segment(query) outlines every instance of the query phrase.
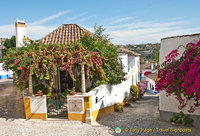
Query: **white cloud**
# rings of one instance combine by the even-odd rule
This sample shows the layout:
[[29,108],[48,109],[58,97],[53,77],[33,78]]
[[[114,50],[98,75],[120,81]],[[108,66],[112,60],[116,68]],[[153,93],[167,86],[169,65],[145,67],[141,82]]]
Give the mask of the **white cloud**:
[[0,26],[0,38],[9,38],[13,35],[15,35],[15,25],[13,24],[9,24],[11,25],[4,25]]
[[60,17],[61,16],[69,12],[70,11],[65,11],[67,10],[59,12],[58,13],[50,16],[42,19],[40,20],[35,21],[32,23],[29,24],[33,25],[40,25],[48,21],[53,20]]
[[[63,11],[56,14],[52,15],[48,17],[46,17],[40,20],[35,21],[31,23],[27,23],[27,28],[28,34],[30,38],[31,39],[36,40],[40,39],[58,27],[59,26],[46,26],[42,25],[42,24],[51,20],[53,20],[60,17],[61,16],[69,12],[69,11],[64,10],[66,11]],[[13,24],[5,25],[0,26],[0,37],[10,38],[13,35],[15,35],[15,27],[14,22]]]
[[66,21],[67,22],[76,21],[81,17],[87,14],[86,12],[84,13],[82,13],[78,15],[71,17],[67,18]]
[[27,32],[28,30],[28,34],[30,38],[30,39],[37,40],[38,40],[44,37],[58,27],[59,26],[45,26],[37,25],[39,26],[34,25],[30,25],[29,27],[28,25]]
[[158,29],[152,28],[154,29],[148,29],[134,30],[126,31],[128,30],[114,31],[109,32],[111,36],[112,40],[110,41],[113,42],[115,44],[126,44],[131,43],[129,44],[147,43],[153,43],[160,42],[160,39],[167,37],[180,35],[191,34],[196,33],[200,31],[200,28],[196,29],[196,28],[176,29],[176,28],[169,30],[168,29],[170,28],[156,28]]
[[[134,17],[125,17],[112,21],[108,21],[106,28],[106,33],[111,35],[110,36],[111,40],[114,44],[126,44],[130,43],[134,44],[141,43],[151,43],[160,42],[160,39],[166,37],[180,35],[197,33],[200,32],[200,27],[198,28],[191,28],[192,23],[183,21],[183,19],[176,18],[165,22],[161,22],[157,20],[144,21],[138,20],[134,20]],[[27,24],[28,34],[31,39],[36,40],[40,39],[51,32],[58,27],[57,25],[47,26],[42,24],[46,22],[57,18],[67,13],[69,11],[63,11],[45,18],[38,21],[34,21],[33,23],[29,23]],[[5,25],[0,26],[0,37],[5,38],[9,38],[13,35],[15,35],[15,29],[14,22],[13,24]],[[76,21],[75,23],[79,22],[83,22],[87,20],[91,20],[92,16],[88,16],[87,13],[83,13],[78,15],[67,19],[69,21],[66,22],[71,23],[71,21]],[[93,26],[89,26],[85,25],[81,27],[84,27],[90,31],[93,32]],[[97,22],[100,23],[102,22]],[[110,24],[108,23],[111,22]]]
[[142,43],[146,43],[153,42],[151,43],[160,42],[160,39],[166,37],[179,35],[196,33],[199,32],[200,28],[194,29],[189,26],[192,25],[188,22],[186,22],[178,18],[175,19],[170,21],[162,22],[161,22],[157,20],[146,21],[136,20],[134,22],[132,21],[123,21],[125,22],[118,24],[120,25],[110,25],[106,26],[107,30],[107,33],[109,33],[111,38],[111,41],[116,44],[126,44],[130,43],[135,44]]
[[123,18],[119,18],[112,21],[111,22],[110,24],[114,24],[121,23],[122,22],[131,20],[137,18],[135,17],[121,17]]

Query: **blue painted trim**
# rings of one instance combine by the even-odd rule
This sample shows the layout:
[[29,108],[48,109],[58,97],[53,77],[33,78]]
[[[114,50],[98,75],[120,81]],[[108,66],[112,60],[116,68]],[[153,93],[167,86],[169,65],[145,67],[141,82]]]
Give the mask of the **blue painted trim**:
[[[151,94],[155,94],[158,93],[158,91],[155,91],[155,92],[151,90],[148,89],[146,89],[147,92],[151,93]],[[155,92],[157,92],[155,93]]]

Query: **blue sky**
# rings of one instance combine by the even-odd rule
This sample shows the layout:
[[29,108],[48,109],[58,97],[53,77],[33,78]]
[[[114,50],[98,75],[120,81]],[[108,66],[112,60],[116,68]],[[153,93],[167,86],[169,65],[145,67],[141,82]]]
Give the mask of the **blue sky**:
[[165,37],[188,34],[200,33],[200,12],[199,8],[200,2],[199,0],[77,0],[75,1],[69,0],[19,0],[9,0],[5,1],[1,1],[0,16],[1,19],[0,24],[0,37],[10,38],[15,32],[14,24],[17,17],[21,20],[24,19],[27,23],[29,37],[35,40],[43,37],[58,27],[63,24],[70,24],[75,23],[91,31],[92,31],[95,24],[98,26],[103,25],[106,29],[105,33],[110,34],[111,42],[118,44],[127,44],[150,43],[160,42],[160,39]]

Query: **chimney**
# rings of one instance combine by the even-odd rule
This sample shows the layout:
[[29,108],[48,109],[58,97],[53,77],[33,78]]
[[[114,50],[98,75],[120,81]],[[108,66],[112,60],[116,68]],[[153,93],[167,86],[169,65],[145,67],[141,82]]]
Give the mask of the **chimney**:
[[154,66],[152,62],[151,65],[151,70],[153,70]]

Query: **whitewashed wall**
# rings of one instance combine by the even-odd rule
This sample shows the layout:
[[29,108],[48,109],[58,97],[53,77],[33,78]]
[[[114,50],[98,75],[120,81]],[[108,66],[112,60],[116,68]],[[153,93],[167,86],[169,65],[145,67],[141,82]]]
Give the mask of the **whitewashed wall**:
[[3,66],[2,68],[3,64],[4,63],[0,63],[0,75],[3,76],[4,76],[4,79],[7,74],[9,77],[12,77],[13,73],[10,69],[9,71],[3,70]]
[[[165,38],[161,40],[161,45],[160,52],[159,63],[162,64],[165,60],[165,56],[167,56],[172,50],[177,49],[179,45],[183,45],[184,46],[188,43],[193,42],[195,43],[200,40],[200,34],[193,34],[195,35],[191,35],[181,36]],[[166,97],[164,90],[159,93],[159,102],[160,110],[162,111],[175,112],[179,112],[178,108],[179,102],[174,98],[176,97],[172,96]],[[200,110],[198,109],[192,114],[199,115],[200,115]],[[184,50],[184,48],[180,48],[179,53],[182,54]],[[191,103],[185,108],[187,109],[194,102],[192,101],[188,102]],[[184,110],[182,111],[187,112],[187,110]]]
[[[115,85],[100,85],[93,90],[89,92],[92,94],[92,111],[98,110],[115,104],[116,103],[118,103],[123,102],[124,98],[129,95],[130,91],[130,86],[139,82],[139,75],[138,75],[140,68],[140,60],[138,55],[138,57],[134,56],[136,57],[131,56],[130,58],[127,54],[120,54],[119,57],[122,58],[122,63],[125,65],[124,70],[127,71],[126,79],[128,80],[122,82],[121,84]],[[129,70],[128,72],[128,68],[129,66]]]
[[120,53],[119,56],[119,58],[121,58],[122,63],[124,67],[124,70],[123,68],[124,72],[128,72],[128,55],[123,53]]
[[116,85],[101,85],[97,87],[93,90],[90,92],[94,92],[92,96],[92,111],[98,110],[115,104],[116,103],[118,103],[123,102],[124,98],[130,93],[130,85],[132,84],[131,79],[130,77],[129,79],[125,81],[120,84]]
[[[151,79],[148,77],[144,76],[145,80],[149,82],[148,83],[147,89],[150,90],[154,91],[155,93],[155,81]],[[153,85],[154,89],[153,90],[150,88],[150,84]]]

